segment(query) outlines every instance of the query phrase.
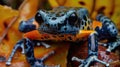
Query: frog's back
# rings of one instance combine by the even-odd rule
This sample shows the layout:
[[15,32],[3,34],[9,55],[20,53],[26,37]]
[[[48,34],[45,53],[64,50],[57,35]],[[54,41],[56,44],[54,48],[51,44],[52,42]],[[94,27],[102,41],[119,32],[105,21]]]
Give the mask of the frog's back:
[[55,9],[51,10],[57,14],[61,14],[57,16],[61,16],[61,15],[66,13],[71,10],[74,10],[78,17],[80,25],[80,30],[93,30],[92,26],[92,22],[89,16],[88,10],[86,8],[80,7],[69,7],[59,6],[61,7],[53,8]]

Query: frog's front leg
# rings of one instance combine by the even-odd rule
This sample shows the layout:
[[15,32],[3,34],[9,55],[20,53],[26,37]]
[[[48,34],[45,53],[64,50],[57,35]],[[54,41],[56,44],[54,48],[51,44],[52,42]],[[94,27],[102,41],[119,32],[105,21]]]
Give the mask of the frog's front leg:
[[[31,31],[36,30],[36,26],[32,23],[36,20],[33,18],[30,19],[26,21],[21,21],[19,25],[19,31],[23,33],[27,33]],[[38,40],[34,40],[34,43],[38,44],[36,45],[38,46],[42,45],[46,47],[47,48],[49,48],[51,46],[47,44]],[[34,33],[34,32],[33,31],[33,33]],[[31,33],[31,35],[32,35],[32,34]],[[36,34],[36,36],[37,36],[37,35]]]
[[88,57],[84,60],[78,59],[77,57],[73,57],[72,60],[74,61],[75,60],[82,63],[79,67],[89,67],[92,62],[97,62],[107,65],[105,66],[109,66],[109,64],[105,62],[98,59],[98,43],[97,34],[98,33],[94,32],[93,33],[92,32],[88,38]]
[[100,14],[97,16],[97,20],[101,22],[102,23],[102,27],[97,27],[95,30],[98,32],[99,36],[98,36],[100,40],[104,38],[107,39],[108,39],[108,43],[104,44],[106,45],[103,44],[103,46],[108,46],[108,49],[105,51],[110,52],[113,50],[117,47],[120,46],[120,37],[118,35],[118,31],[113,21],[107,17],[102,14]]
[[23,55],[25,53],[24,48],[24,39],[23,39],[19,41],[18,41],[14,47],[11,54],[6,63],[6,65],[10,65],[13,57],[18,48],[21,48],[22,50]]
[[[27,48],[27,49],[26,48],[24,48],[25,45],[29,45],[29,46],[32,45],[33,47],[37,45],[37,46],[40,46],[40,43],[41,43],[41,45],[45,46],[46,48],[49,48],[51,46],[43,42],[37,40],[31,41],[29,39],[22,39],[21,40],[17,42],[13,49],[12,52],[6,63],[6,65],[10,65],[11,64],[12,59],[16,51],[17,51],[17,49],[21,48],[22,49],[22,54],[25,54],[26,51],[25,50],[26,49],[26,50],[30,48]],[[29,44],[31,44],[29,45]],[[32,47],[31,48],[32,48]],[[32,49],[31,49],[32,50]]]
[[[36,29],[36,26],[33,24],[34,18],[32,18],[27,21],[21,21],[20,25],[19,26],[19,30],[24,33],[27,33]],[[21,48],[22,50],[22,54],[26,53],[25,52],[24,47],[25,43],[25,39],[21,39],[21,40],[17,42],[12,51],[12,53],[11,53],[9,58],[8,59],[6,63],[6,65],[10,65],[13,57],[18,48]],[[40,41],[34,40],[34,43],[37,43],[37,46],[42,45],[46,47],[47,48],[49,48],[51,46],[45,43]],[[32,35],[32,34],[31,33],[31,35]]]
[[[41,58],[40,59],[36,59],[34,56],[34,46],[35,46],[33,42],[31,41],[32,40],[26,39],[25,48],[25,52],[26,58],[29,63],[31,66],[32,67],[50,67],[48,66],[43,63],[45,59],[47,59],[50,55],[54,54],[54,51],[52,51],[45,55]],[[57,67],[59,67],[58,65]]]

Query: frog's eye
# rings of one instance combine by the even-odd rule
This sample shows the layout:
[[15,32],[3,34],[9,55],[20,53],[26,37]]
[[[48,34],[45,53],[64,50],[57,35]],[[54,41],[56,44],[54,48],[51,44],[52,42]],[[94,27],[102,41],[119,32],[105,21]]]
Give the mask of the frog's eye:
[[68,20],[69,22],[73,22],[72,23],[77,21],[78,19],[78,18],[76,13],[72,13],[69,17]]
[[37,14],[35,16],[35,20],[40,24],[44,21],[40,13],[38,11]]

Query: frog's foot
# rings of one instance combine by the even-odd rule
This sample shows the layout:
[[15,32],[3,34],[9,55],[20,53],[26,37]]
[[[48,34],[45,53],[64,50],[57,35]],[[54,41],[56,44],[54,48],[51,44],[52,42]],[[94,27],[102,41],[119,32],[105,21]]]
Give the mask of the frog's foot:
[[25,53],[24,46],[24,39],[23,39],[19,41],[18,41],[14,47],[11,54],[6,63],[6,65],[10,65],[13,57],[18,48],[21,48],[22,50],[23,55]]
[[107,66],[105,67],[109,67],[109,64],[105,62],[98,59],[97,56],[93,55],[90,56],[86,59],[85,60],[77,58],[78,57],[72,57],[72,61],[77,61],[81,63],[82,64],[78,66],[80,67],[89,67],[89,65],[93,62],[98,62],[103,64]]
[[120,36],[118,36],[114,42],[110,42],[108,43],[108,47],[106,51],[108,52],[112,52],[110,51],[115,50],[119,45],[120,47]]
[[51,55],[55,53],[56,52],[52,51],[42,57],[40,60],[44,61],[46,59]]
[[60,67],[60,65],[54,65],[52,66],[48,65],[44,65],[43,61],[44,63],[44,59],[45,61],[50,55],[54,54],[54,51],[52,51],[50,52],[42,57],[43,58],[37,59],[36,58],[35,64],[31,67]]
[[119,45],[120,47],[120,37],[118,37],[114,42],[104,43],[100,43],[99,41],[99,44],[103,46],[108,47],[106,50],[106,51],[108,55],[111,51],[115,50]]
[[106,50],[107,53],[110,53],[113,49],[114,51],[116,47],[117,48],[119,45],[120,47],[120,41],[118,45],[118,42],[113,42],[108,44],[108,48]]

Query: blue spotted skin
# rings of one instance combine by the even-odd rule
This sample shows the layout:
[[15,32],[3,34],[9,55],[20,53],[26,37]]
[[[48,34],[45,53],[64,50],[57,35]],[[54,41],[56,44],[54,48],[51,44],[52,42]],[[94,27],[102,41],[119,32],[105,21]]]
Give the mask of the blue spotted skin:
[[33,25],[34,18],[32,18],[26,21],[21,21],[19,25],[19,31],[23,32],[24,33],[31,31],[36,29],[36,27],[37,26]]
[[[87,9],[83,8],[78,8],[62,7],[58,7],[51,10],[50,11],[44,10],[40,10],[36,13],[35,18],[36,22],[37,21],[40,26],[39,27],[37,30],[43,33],[56,34],[54,35],[61,34],[70,34],[77,35],[80,30],[93,30],[92,26],[92,22],[90,18],[89,19],[89,14]],[[109,64],[98,59],[98,41],[105,38],[106,39],[112,39],[117,37],[118,32],[113,22],[107,17],[101,14],[100,13],[97,17],[97,21],[100,21],[102,23],[102,27],[96,27],[94,32],[90,34],[90,36],[88,38],[88,57],[84,60],[82,61],[76,57],[74,57],[72,58],[73,62],[75,60],[82,63],[81,64],[79,67],[89,67],[90,64],[95,61],[95,62],[99,62],[106,65],[107,66],[109,66]],[[13,50],[9,59],[6,64],[9,65],[14,54],[18,47],[22,47],[20,48],[24,49],[21,45],[25,44],[25,53],[27,60],[31,66],[32,67],[45,67],[43,60],[39,59],[39,60],[34,57],[34,47],[36,42],[40,42],[39,41],[27,39],[23,39],[18,42]],[[32,24],[32,21],[35,19],[30,19],[30,20],[24,22],[24,21],[20,23],[19,30],[24,33],[26,33],[28,32],[36,29],[35,25]],[[117,46],[113,46],[115,47],[119,46],[116,43],[115,41],[115,43]],[[24,42],[22,41],[25,40]]]
[[113,21],[107,17],[101,14],[99,14],[96,19],[102,23],[102,27],[100,28],[96,28],[96,30],[98,33],[101,39],[102,38],[106,38],[111,39],[112,38],[116,38],[117,34],[118,36],[118,31]]
[[[87,17],[89,17],[88,11],[84,8],[71,8],[60,7],[56,8],[51,11],[39,10],[36,15],[35,17],[36,21],[40,24],[40,26],[38,30],[41,32],[49,33],[54,34],[77,34],[79,30],[88,30],[92,29],[91,26],[91,20]],[[41,18],[42,20],[42,21],[40,20]],[[74,17],[71,17],[72,16]]]

